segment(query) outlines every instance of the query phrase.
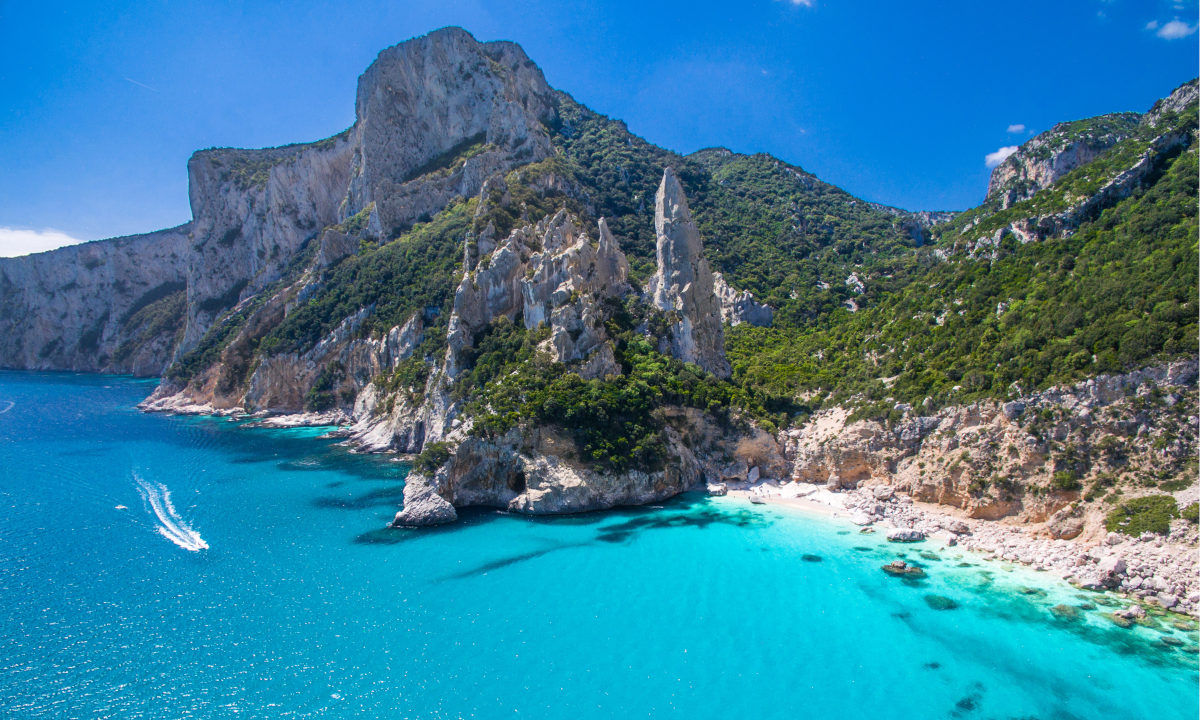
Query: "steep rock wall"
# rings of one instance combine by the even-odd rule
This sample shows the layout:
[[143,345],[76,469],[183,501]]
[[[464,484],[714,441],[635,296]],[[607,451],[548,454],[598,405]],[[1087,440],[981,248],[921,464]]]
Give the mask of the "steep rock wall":
[[188,253],[190,224],[168,230],[66,247],[34,255],[0,259],[0,355],[0,367],[29,369],[129,373],[148,377],[161,373],[171,360],[184,320],[185,259]]

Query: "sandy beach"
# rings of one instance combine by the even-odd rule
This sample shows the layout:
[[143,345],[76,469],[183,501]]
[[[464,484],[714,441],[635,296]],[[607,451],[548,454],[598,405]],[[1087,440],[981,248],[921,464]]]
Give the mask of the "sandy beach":
[[1084,589],[1117,591],[1140,603],[1157,605],[1173,611],[1200,617],[1200,579],[1197,575],[1197,529],[1185,521],[1176,521],[1167,537],[1147,534],[1137,538],[1111,533],[1097,543],[1043,538],[1018,525],[955,516],[948,508],[917,502],[885,485],[837,492],[816,484],[764,480],[754,483],[729,484],[726,488],[726,497],[749,503],[784,507],[828,517],[843,518],[853,524],[895,536],[922,538],[978,553],[983,559],[1022,564],[1054,575]]

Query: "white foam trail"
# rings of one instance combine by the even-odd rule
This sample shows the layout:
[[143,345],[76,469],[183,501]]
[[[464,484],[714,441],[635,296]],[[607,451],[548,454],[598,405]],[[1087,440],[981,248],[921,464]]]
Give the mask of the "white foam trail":
[[140,489],[142,497],[158,520],[157,532],[183,549],[195,552],[209,548],[207,542],[181,518],[171,501],[171,493],[165,485],[148,483],[134,472],[134,478]]
[[7,402],[7,406],[0,410],[0,414],[4,414],[10,410],[15,406],[15,401],[0,401],[1,402]]

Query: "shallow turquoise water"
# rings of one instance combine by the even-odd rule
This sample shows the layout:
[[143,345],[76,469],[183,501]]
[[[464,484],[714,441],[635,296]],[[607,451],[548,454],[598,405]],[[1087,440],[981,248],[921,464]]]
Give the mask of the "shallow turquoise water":
[[[381,530],[400,504],[403,465],[348,453],[310,431],[255,431],[224,420],[143,415],[132,408],[153,385],[120,378],[0,372],[0,711],[12,717],[361,717],[606,718],[610,717],[1195,718],[1198,704],[1196,656],[1162,644],[1159,629],[1118,630],[1092,610],[1077,621],[1054,620],[1050,605],[1096,600],[1043,576],[961,557],[951,549],[891,546],[830,520],[689,497],[656,508],[554,519],[529,519],[482,511],[445,530]],[[878,570],[899,551],[927,566],[928,580],[909,585]],[[952,598],[957,609],[934,611],[925,599],[930,593]],[[1194,648],[1197,634],[1165,627],[1166,635]]]

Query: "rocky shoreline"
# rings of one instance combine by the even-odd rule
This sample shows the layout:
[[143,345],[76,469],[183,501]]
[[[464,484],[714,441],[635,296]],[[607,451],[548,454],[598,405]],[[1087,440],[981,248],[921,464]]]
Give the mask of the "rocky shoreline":
[[1172,611],[1200,617],[1200,577],[1197,573],[1199,535],[1197,526],[1185,520],[1173,520],[1170,534],[1164,537],[1148,533],[1136,538],[1110,533],[1097,543],[1038,537],[1031,528],[990,520],[975,519],[947,512],[945,507],[918,502],[888,486],[835,491],[817,484],[761,480],[715,488],[715,494],[725,494],[755,503],[780,505],[843,518],[866,529],[888,533],[889,540],[902,541],[929,539],[981,554],[984,559],[1021,564],[1055,575],[1083,589],[1120,592],[1136,602],[1157,605]]
[[[1022,564],[1051,574],[1084,589],[1121,592],[1136,601],[1200,617],[1200,532],[1195,524],[1183,519],[1172,520],[1167,536],[1146,533],[1139,537],[1104,532],[1093,512],[1081,513],[1077,503],[1058,502],[1058,509],[1041,505],[1036,516],[1026,512],[997,517],[981,512],[979,503],[951,503],[928,492],[930,477],[914,483],[907,472],[889,473],[869,459],[884,454],[876,441],[849,453],[846,443],[862,436],[862,430],[841,420],[824,441],[817,439],[815,452],[800,452],[804,438],[791,431],[780,436],[793,445],[786,454],[790,465],[769,468],[744,461],[717,472],[708,467],[693,475],[709,478],[708,492],[843,517],[864,528],[909,535],[908,539],[930,539],[981,554],[986,559]],[[241,407],[215,408],[208,404],[179,402],[181,396],[150,398],[140,406],[143,410],[177,414],[206,415],[251,421],[255,426],[277,428],[337,426],[331,435],[342,438],[356,452],[377,452],[381,449],[362,442],[354,430],[354,419],[343,412],[276,414],[266,412],[248,413]],[[1145,397],[1145,380],[1157,380],[1166,387],[1181,385],[1162,381],[1175,374],[1189,381],[1196,376],[1194,360],[1125,375],[1096,378],[1068,391],[1051,390],[1026,400],[1034,408],[1051,396],[1052,404],[1095,413],[1101,403],[1075,397],[1084,389],[1111,399]],[[1009,434],[1023,430],[1011,417],[1011,407],[997,405],[993,412],[980,407],[971,412],[975,429],[991,427]],[[443,499],[436,508],[424,507],[417,497],[437,494],[430,492],[418,493],[418,481],[400,514],[430,514],[438,523],[453,520],[453,505]],[[597,508],[553,503],[553,493],[524,508],[475,500],[520,512],[575,512]],[[1065,536],[1059,529],[1068,510],[1089,520],[1087,531]],[[647,494],[643,501],[656,501],[687,488],[672,482],[673,489]],[[505,494],[510,501],[525,497],[540,484],[535,477],[523,491]],[[814,467],[835,467],[838,482],[830,482],[823,473],[805,472]],[[933,461],[935,453],[922,452],[916,444],[906,467],[915,468],[915,455]],[[596,507],[627,504],[618,493]],[[929,450],[960,453],[963,445],[942,447],[943,443]],[[942,421],[948,425],[958,418],[952,408]],[[1180,494],[1189,498],[1197,493],[1195,483]],[[1137,432],[1138,441],[1149,440],[1151,433]],[[766,475],[793,477],[782,483]],[[1187,391],[1189,411],[1195,394]],[[806,426],[805,435],[822,428]],[[538,475],[538,469],[530,467],[527,476]],[[1074,425],[1078,411],[1065,421]],[[859,476],[849,478],[857,465]]]

